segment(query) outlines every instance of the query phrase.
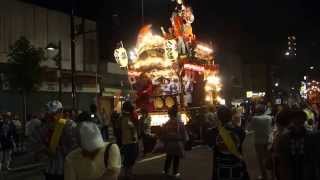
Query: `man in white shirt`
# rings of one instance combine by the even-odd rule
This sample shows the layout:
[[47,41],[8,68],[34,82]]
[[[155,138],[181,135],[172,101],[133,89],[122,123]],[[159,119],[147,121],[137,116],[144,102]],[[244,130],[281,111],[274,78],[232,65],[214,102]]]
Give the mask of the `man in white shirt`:
[[264,165],[267,157],[267,149],[269,137],[271,135],[272,129],[272,117],[266,114],[265,113],[266,109],[265,105],[261,104],[257,104],[255,108],[255,115],[253,116],[248,128],[254,131],[254,138],[255,148],[260,169],[261,173],[261,176],[257,179],[268,179],[266,169]]

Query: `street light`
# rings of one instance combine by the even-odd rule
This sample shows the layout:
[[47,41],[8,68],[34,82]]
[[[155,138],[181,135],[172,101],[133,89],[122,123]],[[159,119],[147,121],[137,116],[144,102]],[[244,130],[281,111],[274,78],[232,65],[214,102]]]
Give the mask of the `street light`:
[[310,66],[310,70],[313,70],[314,68],[314,66]]
[[279,85],[278,81],[277,83],[274,84],[276,88],[277,87],[279,86]]
[[58,80],[58,89],[59,87],[58,94],[58,98],[60,102],[62,99],[62,79],[61,75],[62,67],[61,60],[62,62],[62,56],[61,52],[62,50],[61,45],[61,41],[58,41],[58,44],[50,43],[47,45],[46,49],[50,51],[58,51],[58,53],[56,57],[58,68],[57,74]]
[[286,51],[288,52],[285,52],[286,57],[287,56],[290,56],[290,52]]

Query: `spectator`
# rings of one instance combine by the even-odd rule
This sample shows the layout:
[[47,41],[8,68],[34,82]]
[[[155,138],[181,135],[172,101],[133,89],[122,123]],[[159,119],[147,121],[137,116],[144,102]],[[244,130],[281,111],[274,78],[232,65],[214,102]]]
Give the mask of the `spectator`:
[[217,125],[217,119],[215,111],[216,111],[215,107],[213,106],[209,106],[205,115],[205,120],[209,127],[209,128],[216,127]]
[[[42,154],[47,155],[49,159],[45,173],[46,180],[64,180],[64,160],[67,154],[73,150],[76,146],[76,133],[75,129],[76,125],[72,120],[63,118],[63,109],[62,104],[58,101],[52,101],[47,104],[48,109],[48,113],[41,131],[40,137],[42,138],[40,143],[38,143],[38,148],[42,153]],[[41,148],[39,145],[42,145]]]
[[77,124],[76,133],[77,144],[80,144],[80,128],[79,130],[80,125],[84,123],[85,122],[91,122],[93,123],[89,113],[86,111],[84,111],[80,113],[76,120]]
[[308,118],[304,111],[299,110],[292,113],[291,118],[291,122],[289,127],[288,132],[281,136],[278,144],[279,160],[281,163],[279,168],[281,171],[279,180],[303,180],[320,179],[319,172],[319,152],[316,151],[319,150],[318,139],[315,139],[320,135],[312,133],[305,128],[304,124]]
[[90,113],[91,119],[92,121],[97,124],[100,130],[102,129],[103,125],[102,119],[100,115],[97,110],[97,106],[95,104],[91,104],[90,107],[90,111],[91,115]]
[[33,114],[31,118],[26,124],[25,131],[25,135],[28,137],[26,138],[30,137],[33,132],[37,130],[35,129],[41,125],[41,121],[36,114]]
[[112,129],[111,123],[107,113],[105,109],[103,108],[102,107],[101,117],[102,123],[103,123],[101,131],[103,136],[104,140],[108,141],[112,139],[113,132]]
[[287,110],[282,110],[277,116],[276,123],[276,127],[273,133],[271,143],[271,148],[270,148],[272,155],[271,164],[267,165],[272,169],[272,175],[273,179],[281,180],[280,175],[280,174],[284,172],[281,168],[283,162],[280,161],[280,154],[279,149],[280,143],[279,145],[280,139],[281,137],[288,132],[288,127],[290,123],[290,120],[291,112]]
[[305,121],[305,126],[308,131],[313,131],[315,122],[315,114],[311,109],[309,106],[305,106],[303,110],[307,116],[307,121]]
[[186,131],[183,123],[177,119],[177,115],[178,113],[176,108],[171,108],[168,113],[170,118],[168,122],[164,125],[162,129],[161,138],[164,143],[166,155],[166,158],[164,168],[164,174],[168,175],[169,174],[169,170],[173,160],[173,174],[176,178],[180,176],[179,170],[179,166],[180,160],[184,155],[184,144],[187,140],[188,139]]
[[113,130],[113,133],[115,137],[116,142],[120,147],[121,143],[121,136],[120,123],[118,122],[119,120],[120,114],[115,111],[113,111],[111,115],[111,122]]
[[84,122],[92,122],[92,120],[89,113],[86,111],[82,111],[84,112],[81,112],[77,118],[76,122],[79,124],[77,125],[79,125]]
[[232,121],[232,112],[226,107],[222,106],[218,108],[217,114],[219,122],[218,123],[218,127],[211,130],[210,136],[211,136],[209,144],[212,147],[214,160],[213,161],[213,172],[212,179],[217,180],[239,180],[246,179],[248,176],[245,164],[242,158],[242,151],[241,147],[245,137],[245,132],[239,127],[235,127]]
[[5,114],[2,118],[0,117],[2,120],[0,123],[0,172],[3,168],[3,170],[9,170],[10,168],[11,159],[12,151],[14,147],[14,139],[16,135],[16,132],[15,127],[10,118],[10,116],[6,115]]
[[143,145],[143,149],[144,155],[151,151],[152,149],[152,147],[150,147],[151,142],[150,140],[152,139],[151,132],[151,118],[149,114],[147,109],[143,108],[141,111],[141,118],[139,120],[139,135],[142,140]]
[[69,119],[73,120],[71,116],[71,110],[65,110],[63,114],[63,118],[68,119]]
[[119,123],[118,127],[120,127],[121,141],[121,152],[123,156],[123,158],[124,174],[126,178],[130,178],[133,176],[132,171],[132,169],[135,163],[139,153],[138,142],[137,124],[135,124],[136,120],[132,120],[132,118],[135,118],[135,114],[133,105],[128,101],[123,104],[123,107],[122,112],[117,123]]
[[312,110],[315,116],[314,116],[315,118],[313,130],[315,131],[319,130],[319,121],[320,115],[319,108],[319,104],[312,104]]
[[236,127],[242,128],[241,127],[241,109],[239,108],[233,108],[232,111],[232,124]]
[[251,126],[248,128],[254,130],[254,140],[255,148],[259,165],[261,176],[258,177],[258,179],[268,179],[268,174],[265,165],[266,161],[268,158],[268,146],[269,138],[271,134],[272,130],[272,117],[268,115],[265,114],[265,106],[262,104],[257,104],[255,108],[255,115],[253,116],[249,126]]
[[15,142],[14,140],[15,144],[14,149],[14,153],[22,153],[24,149],[23,143],[24,135],[22,124],[20,119],[18,115],[14,115],[12,121],[15,127],[16,131]]
[[42,157],[46,157],[42,154],[40,154],[38,153],[44,149],[40,148],[44,146],[43,145],[41,134],[42,122],[40,119],[40,113],[39,115],[33,114],[29,121],[26,124],[25,130],[26,142],[26,149],[28,153],[32,154],[33,158],[34,161],[38,161],[42,160]]
[[120,173],[121,165],[121,161],[120,152],[118,146],[109,142],[104,142],[101,134],[99,129],[95,123],[91,122],[82,122],[79,127],[80,141],[80,147],[71,152],[66,158],[65,163],[65,175],[64,173],[65,180],[117,180]]

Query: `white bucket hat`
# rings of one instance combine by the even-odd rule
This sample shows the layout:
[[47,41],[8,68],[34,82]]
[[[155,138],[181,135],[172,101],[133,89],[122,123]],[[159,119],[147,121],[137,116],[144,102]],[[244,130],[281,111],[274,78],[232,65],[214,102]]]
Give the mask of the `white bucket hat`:
[[82,122],[80,126],[80,138],[81,148],[87,151],[91,152],[103,147],[104,146],[104,142],[100,131],[96,124],[92,122]]

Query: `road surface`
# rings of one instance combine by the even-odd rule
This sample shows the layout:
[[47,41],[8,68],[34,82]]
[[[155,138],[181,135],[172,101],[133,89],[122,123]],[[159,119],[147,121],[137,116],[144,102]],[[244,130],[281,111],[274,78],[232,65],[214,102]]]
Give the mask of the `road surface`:
[[[181,165],[180,170],[181,175],[180,179],[185,180],[208,180],[211,178],[212,160],[212,152],[208,147],[204,146],[200,146],[194,148],[191,152],[187,152],[186,157],[181,161]],[[162,173],[164,161],[164,155],[156,155],[143,159],[139,160],[134,169],[135,177],[136,180],[169,180],[174,178],[169,177],[165,177]],[[259,174],[253,143],[253,139],[252,134],[249,134],[246,139],[244,145],[244,153],[251,179],[255,179]],[[36,168],[30,171],[19,171],[12,173],[6,174],[2,173],[0,176],[0,180],[44,180],[43,173],[40,168]]]

